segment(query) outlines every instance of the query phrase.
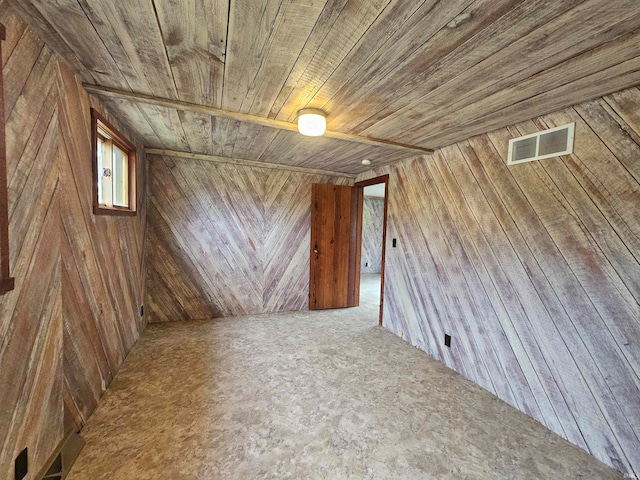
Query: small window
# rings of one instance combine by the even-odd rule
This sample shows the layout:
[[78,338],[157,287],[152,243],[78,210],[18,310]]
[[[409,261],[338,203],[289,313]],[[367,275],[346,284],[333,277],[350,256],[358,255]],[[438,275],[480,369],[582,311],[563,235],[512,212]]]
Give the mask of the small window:
[[135,183],[135,147],[118,131],[112,126],[96,111],[92,108],[93,158],[94,186],[94,214],[115,215],[135,215],[136,208]]

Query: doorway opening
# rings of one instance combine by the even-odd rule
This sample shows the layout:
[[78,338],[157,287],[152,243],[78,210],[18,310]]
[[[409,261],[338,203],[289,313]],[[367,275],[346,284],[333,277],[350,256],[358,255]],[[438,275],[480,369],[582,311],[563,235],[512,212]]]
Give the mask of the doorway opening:
[[360,305],[372,305],[379,310],[378,324],[382,326],[384,294],[384,274],[388,194],[388,184],[389,176],[385,175],[356,183],[354,187],[358,189],[359,200],[358,205],[357,238],[360,261],[360,267],[358,272],[359,280]]

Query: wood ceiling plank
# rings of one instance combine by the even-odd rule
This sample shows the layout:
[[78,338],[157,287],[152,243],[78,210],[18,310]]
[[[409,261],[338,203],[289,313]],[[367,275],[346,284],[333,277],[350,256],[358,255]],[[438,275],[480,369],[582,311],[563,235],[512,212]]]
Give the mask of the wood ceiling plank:
[[273,139],[258,158],[259,161],[270,161],[276,163],[278,163],[280,159],[286,156],[289,151],[297,151],[298,145],[302,142],[304,137],[300,135],[295,135],[291,132],[282,130],[277,133]]
[[[359,144],[354,145],[348,141],[325,138],[312,138],[304,137],[294,132],[288,132],[261,126],[252,125],[232,120],[205,116],[200,116],[199,121],[211,120],[210,136],[207,127],[194,132],[189,131],[192,119],[188,120],[183,116],[184,112],[177,111],[184,128],[188,148],[166,148],[162,146],[155,148],[197,153],[206,152],[205,148],[210,148],[214,156],[250,160],[257,159],[261,162],[320,169],[328,169],[356,174],[371,168],[360,164],[362,159],[369,158],[377,167],[399,159],[415,155],[414,151],[400,152],[392,148]],[[162,125],[171,120],[166,120],[159,123],[155,122],[148,127],[156,138],[161,135],[164,127],[164,135],[168,135],[172,129]],[[149,123],[150,114],[146,111],[138,121]],[[132,103],[126,102],[130,104],[126,109],[130,110]],[[170,138],[166,142],[175,141]],[[118,112],[124,109],[120,106]],[[205,144],[210,141],[210,147]]]
[[227,127],[228,123],[233,120],[226,118],[211,116],[212,128],[212,150],[211,154],[221,156],[223,155],[224,137]]
[[102,84],[112,85],[117,88],[127,88],[128,84],[83,10],[76,0],[58,0],[54,2],[47,0],[31,0],[27,2],[13,2],[16,7],[40,29],[44,32],[47,39],[85,81],[95,81]]
[[[591,0],[569,11],[544,25],[469,69],[465,70],[462,74],[418,99],[414,98],[413,104],[405,107],[402,112],[410,112],[413,130],[432,125],[433,121],[444,114],[455,111],[500,90],[530,77],[567,59],[571,58],[638,27],[637,4],[632,5],[628,0],[604,4],[598,0]],[[395,114],[366,131],[388,131],[401,126],[406,132],[406,123],[399,121],[393,125]],[[578,21],[582,22],[581,28],[576,31],[570,30]],[[611,26],[617,24],[621,24],[619,30]],[[573,31],[569,36],[566,31]]]
[[[637,11],[637,0],[565,0],[559,3],[542,0],[454,0],[450,1],[356,0],[229,0],[228,10],[224,0],[133,0],[125,4],[119,0],[1,0],[14,7],[75,65],[82,59],[88,81],[109,86],[117,93],[135,90],[152,98],[136,98],[138,114],[130,113],[131,122],[144,132],[146,141],[166,147],[207,149],[208,133],[201,130],[200,114],[221,116],[231,120],[211,119],[211,153],[290,157],[303,139],[274,132],[275,127],[294,132],[296,111],[303,106],[318,106],[330,110],[328,137],[380,147],[376,154],[379,159],[421,154],[417,145],[395,145],[387,155],[383,139],[414,138],[419,141],[449,138],[475,131],[481,125],[495,125],[497,117],[521,118],[517,112],[506,111],[527,104],[528,98],[538,97],[547,89],[559,93],[564,67],[573,69],[563,77],[565,83],[593,74],[598,64],[586,52],[640,28],[632,17]],[[344,162],[353,161],[369,149],[332,141],[330,152]],[[602,69],[628,59],[632,44],[621,45],[621,50],[602,60]],[[627,72],[613,79],[614,85],[626,84],[634,74]],[[596,97],[611,89],[607,84],[593,89]],[[158,119],[143,103],[160,107]],[[369,138],[341,133],[349,131],[365,132]],[[306,160],[321,161],[312,148]],[[224,92],[219,74],[224,63]],[[545,109],[551,108],[551,97],[545,97]],[[243,117],[242,110],[262,113]],[[584,65],[568,63],[576,56]],[[484,108],[497,109],[493,118]],[[541,70],[551,70],[548,77],[541,76]],[[181,117],[175,110],[192,112]],[[261,125],[255,128],[236,121]],[[541,83],[528,83],[531,76]],[[186,105],[176,99],[190,99]],[[572,99],[574,92],[563,90]],[[174,115],[162,108],[174,109]]]
[[268,38],[262,47],[258,67],[250,81],[247,91],[240,110],[262,116],[268,115],[277,96],[285,82],[293,66],[296,62],[322,11],[325,2],[321,0],[284,0],[281,5],[272,27]]
[[[251,152],[249,157],[247,153],[243,158],[253,158],[257,159],[261,158],[264,152],[277,136],[280,130],[266,127],[258,128],[253,135],[251,146]],[[238,148],[242,149],[243,145],[241,144]]]
[[257,158],[262,158],[269,146],[277,137],[280,132],[279,130],[273,129],[264,128],[256,138],[253,145],[254,151]]
[[361,144],[355,145],[341,140],[322,137],[313,138],[300,136],[293,133],[281,131],[260,157],[260,161],[310,168],[319,168],[356,174],[366,171],[374,167],[361,165],[361,161],[368,157],[376,167],[386,164],[393,160],[415,156],[415,152],[399,152],[395,150],[381,146],[373,146]]
[[247,159],[258,158],[254,153],[253,145],[255,140],[259,133],[267,127],[253,125],[246,123],[242,123],[238,129],[238,133],[231,156],[235,158],[245,158]]
[[279,162],[288,163],[301,166],[306,166],[315,165],[319,168],[335,169],[341,171],[351,171],[350,166],[343,163],[341,158],[333,153],[345,142],[337,140],[320,137],[314,138],[304,138],[297,144],[295,148],[287,148],[287,142],[280,143],[280,150],[274,153],[276,154]]
[[308,105],[312,98],[360,40],[390,2],[390,0],[337,0],[328,2],[278,95],[271,109],[270,116],[291,120],[295,119],[298,110]]
[[226,123],[225,130],[221,135],[222,141],[221,148],[222,146],[222,156],[227,157],[231,157],[233,153],[234,148],[238,134],[238,130],[241,126],[241,122],[237,120],[231,120]]
[[372,168],[376,168],[409,158],[414,158],[421,155],[416,152],[400,152],[389,149],[379,148],[381,149],[371,149],[360,152],[344,152],[343,158],[345,159],[345,162],[352,162],[359,165],[364,158],[371,160],[371,165],[359,167],[363,172]]
[[419,140],[426,145],[438,146],[448,145],[473,136],[500,128],[506,125],[511,125],[528,120],[530,112],[537,111],[540,116],[567,107],[640,84],[640,56],[623,63],[564,85],[560,87],[530,98],[506,108],[489,114],[471,123],[449,128],[446,132],[433,135],[426,135]]
[[99,104],[92,105],[99,111],[102,111],[104,106],[110,112],[117,116],[118,120],[130,130],[135,132],[143,138],[145,145],[158,148],[165,148],[164,144],[147,119],[146,115],[142,112],[136,103],[128,100],[117,98],[101,98]]
[[[371,169],[373,166],[362,166],[361,161],[365,158],[373,158],[372,163],[377,167],[384,165],[386,163],[383,158],[386,152],[380,152],[381,149],[373,149],[379,151],[375,155],[368,146],[359,146],[356,148],[348,147],[346,152],[344,142],[334,141],[328,146],[314,151],[303,157],[292,157],[291,161],[295,161],[297,165],[304,167],[315,165],[322,165],[326,168],[333,170],[338,170],[348,172],[354,174],[358,174]],[[376,155],[380,158],[375,159]]]
[[[380,167],[384,165],[405,159],[416,157],[418,154],[411,152],[400,152],[383,148],[365,148],[361,149],[353,149],[345,150],[336,154],[340,156],[345,164],[358,166],[356,168],[362,168],[362,171]],[[361,167],[361,163],[364,158],[370,160],[371,165]]]
[[155,6],[170,64],[178,91],[178,98],[185,101],[214,106],[220,108],[221,106],[224,71],[228,14],[228,0],[183,0],[179,2],[153,0]]
[[212,154],[212,118],[208,115],[183,110],[179,110],[178,113],[189,147],[189,151],[197,153]]
[[[640,42],[640,30],[635,33],[630,34],[585,53],[527,79],[520,83],[492,94],[487,93],[487,96],[469,106],[459,105],[455,114],[449,114],[430,123],[429,128],[432,133],[447,131],[452,125],[467,124],[487,116],[487,112],[502,111],[527,99],[534,98],[541,92],[550,91],[571,82],[571,78],[580,78],[595,74],[604,69],[610,63],[616,64],[634,59],[638,54],[638,46]],[[530,104],[532,109],[522,113],[531,118],[538,116],[535,102]],[[584,98],[574,101],[571,97],[571,91],[568,91],[565,101],[570,105],[582,102]],[[408,131],[407,138],[414,137],[416,132]]]
[[[429,123],[429,131],[434,134],[445,131],[453,126],[460,125],[460,119],[464,119],[465,125],[485,116],[491,112],[502,110],[541,93],[555,89],[572,81],[598,72],[607,68],[611,64],[615,65],[635,58],[638,54],[638,44],[640,44],[640,30],[634,33],[628,34],[618,39],[570,59],[550,69],[545,70],[538,74],[528,78],[522,82],[494,93],[488,91],[479,101],[467,106],[463,103],[453,102],[456,109],[454,113],[435,119]],[[400,137],[406,140],[420,134],[421,130],[410,129]],[[522,112],[532,119],[540,114],[535,111],[535,103],[532,111]],[[640,25],[640,14],[637,19]]]
[[270,118],[276,118],[281,109],[310,62],[320,45],[328,34],[334,24],[338,20],[345,5],[349,0],[327,0],[326,4],[319,17],[300,54],[272,106],[269,115]]
[[[436,60],[417,69],[413,68],[414,76],[390,76],[383,89],[379,87],[377,97],[377,109],[365,120],[356,125],[350,124],[351,129],[364,130],[394,114],[414,106],[417,99],[440,87],[494,54],[498,53],[531,32],[551,21],[583,0],[568,0],[561,2],[549,2],[545,0],[535,0],[521,3],[465,41],[447,54],[438,44],[448,45],[447,35],[465,27],[460,25],[453,30],[447,27],[436,35],[437,40],[434,51],[429,53]],[[419,64],[419,56],[412,61]],[[476,19],[472,17],[471,23],[476,23]],[[439,48],[441,53],[435,54]]]
[[267,0],[263,2],[257,2],[250,0],[230,0],[227,42],[227,52],[225,64],[223,97],[222,102],[222,109],[240,112],[247,93],[259,67],[264,46],[268,40],[282,0]]
[[[297,132],[297,124],[236,112],[181,101],[125,91],[88,84],[83,84],[84,88],[90,93],[94,93],[106,97],[114,97],[134,100],[142,104],[159,106],[165,108],[207,113],[213,116],[221,117],[240,122],[245,122],[268,127]],[[371,145],[379,145],[400,150],[412,150],[424,153],[432,153],[429,149],[414,145],[403,145],[389,140],[370,138],[328,130],[323,134],[326,137]]]
[[[308,144],[307,148],[301,150],[305,154],[293,156],[292,153],[297,154],[297,151],[288,154],[291,159],[301,165],[315,164],[322,164],[331,165],[332,169],[336,168],[345,171],[353,172],[361,168],[361,160],[368,157],[368,153],[372,152],[371,147],[364,145],[359,145],[355,148],[347,143],[338,140],[334,140],[320,144]],[[384,151],[384,149],[372,149],[379,151]]]
[[[126,79],[129,86],[132,90],[175,99],[178,95],[165,49],[163,40],[151,0],[133,0],[126,2],[95,0],[77,0],[82,7],[96,32]],[[90,58],[82,57],[86,64]]]
[[[369,64],[348,84],[344,86],[322,106],[328,111],[335,112],[329,124],[333,128],[343,131],[351,131],[380,108],[380,104],[410,80],[420,75],[433,64],[450,53],[496,21],[520,3],[522,0],[476,0],[472,2],[447,2],[438,6],[409,32],[395,43],[388,46],[385,51],[391,50],[389,57],[379,55]],[[453,21],[457,26],[451,27]]]
[[[418,54],[423,46],[427,45],[430,39],[442,28],[471,5],[474,0],[456,0],[448,2],[425,2],[401,27],[386,38],[384,43],[357,69],[349,68],[343,78],[336,78],[324,85],[313,100],[313,105],[317,106],[332,114],[329,119],[329,125],[341,125],[341,109],[353,102],[363,101],[368,102],[375,101],[375,88],[380,87],[385,78],[399,71],[407,60]],[[370,85],[365,90],[362,85]],[[375,84],[372,88],[371,83]]]
[[[311,95],[320,105],[326,101],[358,72],[369,60],[373,56],[387,44],[390,38],[398,38],[397,32],[407,30],[407,25],[411,25],[419,15],[427,15],[434,4],[434,0],[421,1],[423,2],[393,2],[378,16],[366,33],[351,50],[345,58],[322,86],[320,90],[314,91],[307,89],[307,94]],[[296,109],[301,106],[293,105],[279,113],[277,118],[284,120],[291,120],[295,117]]]
[[197,154],[186,152],[157,149],[147,149],[147,155],[158,155],[167,157],[182,158],[205,161],[224,164],[231,164],[235,165],[274,169],[279,170],[318,174],[329,175],[351,178],[355,178],[357,176],[340,172],[335,172],[321,169],[301,168],[295,166],[254,161],[210,155]]
[[188,151],[189,146],[182,124],[181,120],[176,109],[141,103],[137,106],[153,130],[166,148],[184,151]]

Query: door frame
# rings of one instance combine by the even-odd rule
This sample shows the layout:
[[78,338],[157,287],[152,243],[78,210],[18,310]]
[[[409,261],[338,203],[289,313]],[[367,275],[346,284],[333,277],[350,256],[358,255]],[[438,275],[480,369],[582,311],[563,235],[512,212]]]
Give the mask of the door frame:
[[356,231],[355,238],[356,242],[357,270],[355,273],[357,280],[355,283],[359,289],[360,281],[360,273],[362,241],[363,207],[364,203],[364,187],[377,184],[384,183],[385,189],[383,223],[382,248],[381,271],[380,303],[379,318],[379,325],[382,326],[383,318],[384,289],[385,273],[386,243],[387,221],[389,190],[389,174],[379,176],[358,182],[353,185],[357,189],[356,196],[358,199],[358,211],[356,221]]

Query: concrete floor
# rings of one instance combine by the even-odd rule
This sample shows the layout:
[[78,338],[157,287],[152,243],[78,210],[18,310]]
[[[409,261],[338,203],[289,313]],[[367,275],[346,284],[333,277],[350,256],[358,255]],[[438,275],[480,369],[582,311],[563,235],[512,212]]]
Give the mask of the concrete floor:
[[[300,312],[149,326],[121,369],[82,432],[87,443],[68,480],[131,479],[343,479],[531,479],[624,478],[615,471],[377,325],[377,306],[373,303],[357,308],[317,312]],[[374,303],[378,297],[374,292],[376,277],[362,280],[371,285],[367,294]]]

